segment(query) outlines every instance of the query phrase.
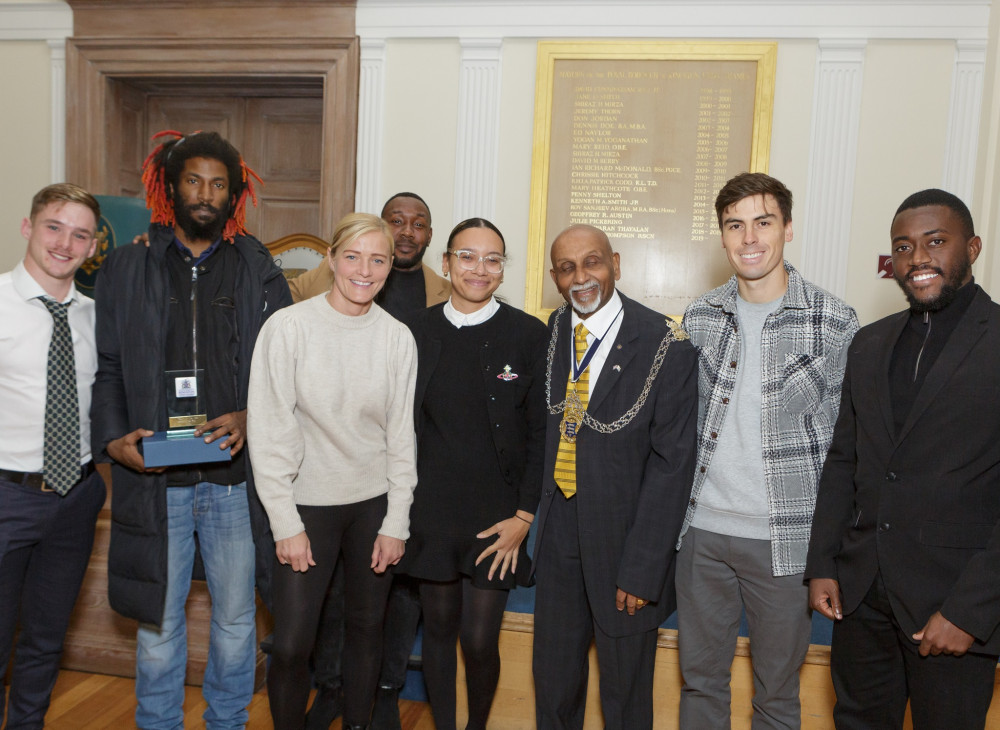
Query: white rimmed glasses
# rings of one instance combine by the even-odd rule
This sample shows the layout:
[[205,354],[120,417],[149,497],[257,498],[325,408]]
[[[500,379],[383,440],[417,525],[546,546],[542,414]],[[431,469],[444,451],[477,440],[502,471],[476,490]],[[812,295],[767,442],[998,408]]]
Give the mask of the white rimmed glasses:
[[485,256],[480,256],[471,250],[462,249],[448,252],[448,254],[455,256],[462,269],[472,271],[478,268],[480,262],[482,262],[487,273],[492,274],[497,274],[502,273],[506,261],[506,257],[501,255],[493,254]]

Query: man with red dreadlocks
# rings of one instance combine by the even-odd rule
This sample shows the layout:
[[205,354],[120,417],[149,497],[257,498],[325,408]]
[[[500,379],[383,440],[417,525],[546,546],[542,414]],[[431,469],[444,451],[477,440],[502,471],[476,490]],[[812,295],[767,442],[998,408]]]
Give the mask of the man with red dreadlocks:
[[[256,648],[254,584],[268,600],[267,569],[273,548],[264,512],[256,496],[245,444],[247,386],[252,352],[259,329],[272,313],[292,302],[285,279],[265,247],[245,230],[246,197],[254,199],[252,172],[231,144],[214,132],[162,133],[167,138],[146,160],[143,171],[147,205],[153,213],[148,246],[118,247],[101,267],[96,288],[98,371],[93,392],[92,439],[95,458],[113,464],[112,528],[109,558],[109,595],[113,609],[140,622],[137,635],[136,725],[148,730],[182,728],[186,650],[185,603],[191,583],[196,533],[212,603],[210,642],[203,687],[207,728],[244,727],[253,690]],[[141,439],[167,427],[167,371],[201,370],[207,420],[194,434],[231,450],[232,460],[147,470],[140,446]]]

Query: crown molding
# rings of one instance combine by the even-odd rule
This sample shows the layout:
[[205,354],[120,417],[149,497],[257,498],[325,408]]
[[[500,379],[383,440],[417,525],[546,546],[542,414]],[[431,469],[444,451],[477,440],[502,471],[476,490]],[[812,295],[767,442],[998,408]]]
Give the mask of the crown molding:
[[974,40],[987,38],[991,0],[872,0],[769,0],[763,3],[750,0],[628,0],[613,3],[601,0],[357,0],[356,31],[362,37],[397,38],[474,37],[529,38],[545,37],[688,38],[929,39]]
[[64,2],[44,2],[40,3],[0,3],[0,40],[17,41],[63,41],[73,33],[73,14],[68,4]]

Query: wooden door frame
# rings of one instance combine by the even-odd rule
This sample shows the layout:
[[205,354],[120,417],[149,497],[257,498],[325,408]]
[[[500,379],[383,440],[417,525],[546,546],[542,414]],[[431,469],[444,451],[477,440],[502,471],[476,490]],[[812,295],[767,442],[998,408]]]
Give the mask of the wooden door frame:
[[310,77],[323,81],[323,118],[319,234],[329,240],[340,217],[354,208],[360,43],[356,37],[315,39],[265,38],[214,39],[208,43],[203,39],[153,38],[68,38],[66,51],[67,107],[67,178],[96,193],[105,193],[109,183],[109,153],[108,130],[114,128],[111,89],[112,81],[138,81],[144,79],[236,79],[241,86],[260,78],[271,84],[278,79]]

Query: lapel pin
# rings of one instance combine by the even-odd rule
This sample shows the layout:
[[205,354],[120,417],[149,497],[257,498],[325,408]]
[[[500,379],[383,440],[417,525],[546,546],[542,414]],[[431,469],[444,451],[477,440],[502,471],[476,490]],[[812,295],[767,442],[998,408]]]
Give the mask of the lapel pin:
[[612,369],[617,372],[620,372],[621,370],[621,366],[617,364],[615,364]]

